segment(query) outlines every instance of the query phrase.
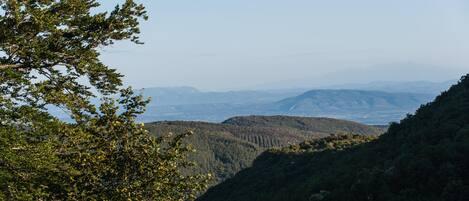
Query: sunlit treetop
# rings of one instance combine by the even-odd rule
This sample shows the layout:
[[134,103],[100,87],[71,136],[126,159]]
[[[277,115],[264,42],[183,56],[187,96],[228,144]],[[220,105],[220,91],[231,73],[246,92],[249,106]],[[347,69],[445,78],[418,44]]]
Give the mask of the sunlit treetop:
[[[115,93],[122,84],[121,75],[114,69],[102,63],[99,59],[99,50],[118,41],[128,40],[140,45],[139,36],[139,20],[148,18],[143,5],[136,3],[132,0],[128,0],[117,6],[110,12],[98,12],[100,2],[93,0],[0,0],[0,91],[14,101],[38,106],[51,104],[68,108],[84,108],[85,112],[94,112],[95,108],[89,104],[88,99],[93,96],[92,87],[102,94],[107,95]],[[81,111],[71,111],[76,113]]]

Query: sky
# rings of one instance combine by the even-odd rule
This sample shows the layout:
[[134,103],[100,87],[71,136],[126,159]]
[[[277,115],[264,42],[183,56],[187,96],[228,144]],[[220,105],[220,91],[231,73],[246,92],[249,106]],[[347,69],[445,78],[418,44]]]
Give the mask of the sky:
[[[238,0],[232,1],[210,0],[139,0],[146,6],[150,19],[141,23],[141,38],[146,44],[136,45],[124,42],[102,49],[102,58],[105,63],[117,69],[126,76],[124,82],[137,88],[169,86],[190,86],[205,90],[227,90],[302,87],[313,87],[349,83],[365,83],[375,81],[418,81],[425,80],[437,82],[459,78],[462,74],[469,73],[469,0],[353,0]],[[104,1],[103,8],[112,8],[118,1]]]

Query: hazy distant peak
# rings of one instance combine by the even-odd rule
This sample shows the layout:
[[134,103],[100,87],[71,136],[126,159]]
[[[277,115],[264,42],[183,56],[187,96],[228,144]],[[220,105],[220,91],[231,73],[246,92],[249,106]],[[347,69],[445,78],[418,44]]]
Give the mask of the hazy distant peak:
[[323,87],[329,89],[347,89],[359,90],[382,91],[394,93],[394,92],[417,93],[432,94],[436,95],[445,90],[458,81],[456,80],[450,80],[442,82],[420,81],[399,82],[393,81],[375,81],[367,83],[354,83],[335,85]]
[[181,86],[179,87],[154,87],[144,88],[143,91],[161,92],[169,92],[173,93],[177,92],[182,93],[196,93],[201,92],[196,88],[188,86]]

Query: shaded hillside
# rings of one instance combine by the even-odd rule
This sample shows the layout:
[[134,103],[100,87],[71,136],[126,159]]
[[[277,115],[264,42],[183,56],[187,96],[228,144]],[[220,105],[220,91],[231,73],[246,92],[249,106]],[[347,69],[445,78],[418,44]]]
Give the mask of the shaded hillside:
[[[283,201],[348,201],[352,200],[361,201],[365,200],[434,201],[440,200],[465,201],[469,196],[469,159],[467,155],[469,151],[469,77],[466,76],[456,85],[436,98],[434,102],[427,104],[418,109],[415,115],[410,115],[399,123],[391,125],[387,133],[372,141],[355,145],[357,138],[329,138],[327,143],[322,143],[315,140],[285,149],[272,150],[265,152],[256,159],[252,167],[240,172],[234,177],[212,188],[198,200],[222,201],[233,201],[237,200],[250,201],[256,200]],[[358,141],[369,141],[362,139]]]
[[[199,165],[202,172],[213,172],[216,177],[216,182],[226,179],[232,176],[240,170],[250,166],[253,160],[263,151],[269,148],[276,147],[282,147],[308,140],[324,137],[334,134],[342,134],[346,133],[366,135],[375,135],[383,133],[373,127],[346,121],[330,119],[323,121],[325,119],[317,118],[280,117],[260,117],[266,122],[276,122],[278,123],[265,124],[252,122],[248,125],[238,125],[230,124],[228,119],[225,123],[220,124],[200,122],[186,122],[180,121],[147,123],[146,126],[151,133],[158,134],[171,132],[176,133],[184,132],[188,130],[192,130],[196,134],[187,140],[198,150],[192,157]],[[300,119],[304,123],[300,126],[293,125],[289,122],[295,122]],[[246,118],[244,117],[233,118],[239,120]],[[282,124],[287,125],[292,126],[282,126]],[[246,117],[248,120],[252,117]]]

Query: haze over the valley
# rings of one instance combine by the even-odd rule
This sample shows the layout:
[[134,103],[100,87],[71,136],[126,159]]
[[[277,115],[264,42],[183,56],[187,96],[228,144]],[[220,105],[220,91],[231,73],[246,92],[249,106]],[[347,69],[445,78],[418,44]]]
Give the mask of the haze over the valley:
[[[366,83],[376,81],[427,81],[440,82],[457,79],[469,70],[469,37],[469,2],[462,0],[436,1],[421,0],[415,1],[398,0],[385,2],[369,0],[345,1],[319,1],[301,0],[295,1],[265,0],[253,1],[249,0],[229,1],[206,0],[194,1],[185,0],[175,1],[160,1],[140,0],[148,9],[150,20],[142,23],[142,39],[146,44],[138,47],[125,43],[116,44],[113,49],[103,51],[103,60],[124,74],[126,83],[138,88],[144,88],[162,86],[191,86],[206,91],[219,90],[263,89],[305,87],[307,88],[354,83]],[[116,1],[104,3],[109,7],[113,7]]]

